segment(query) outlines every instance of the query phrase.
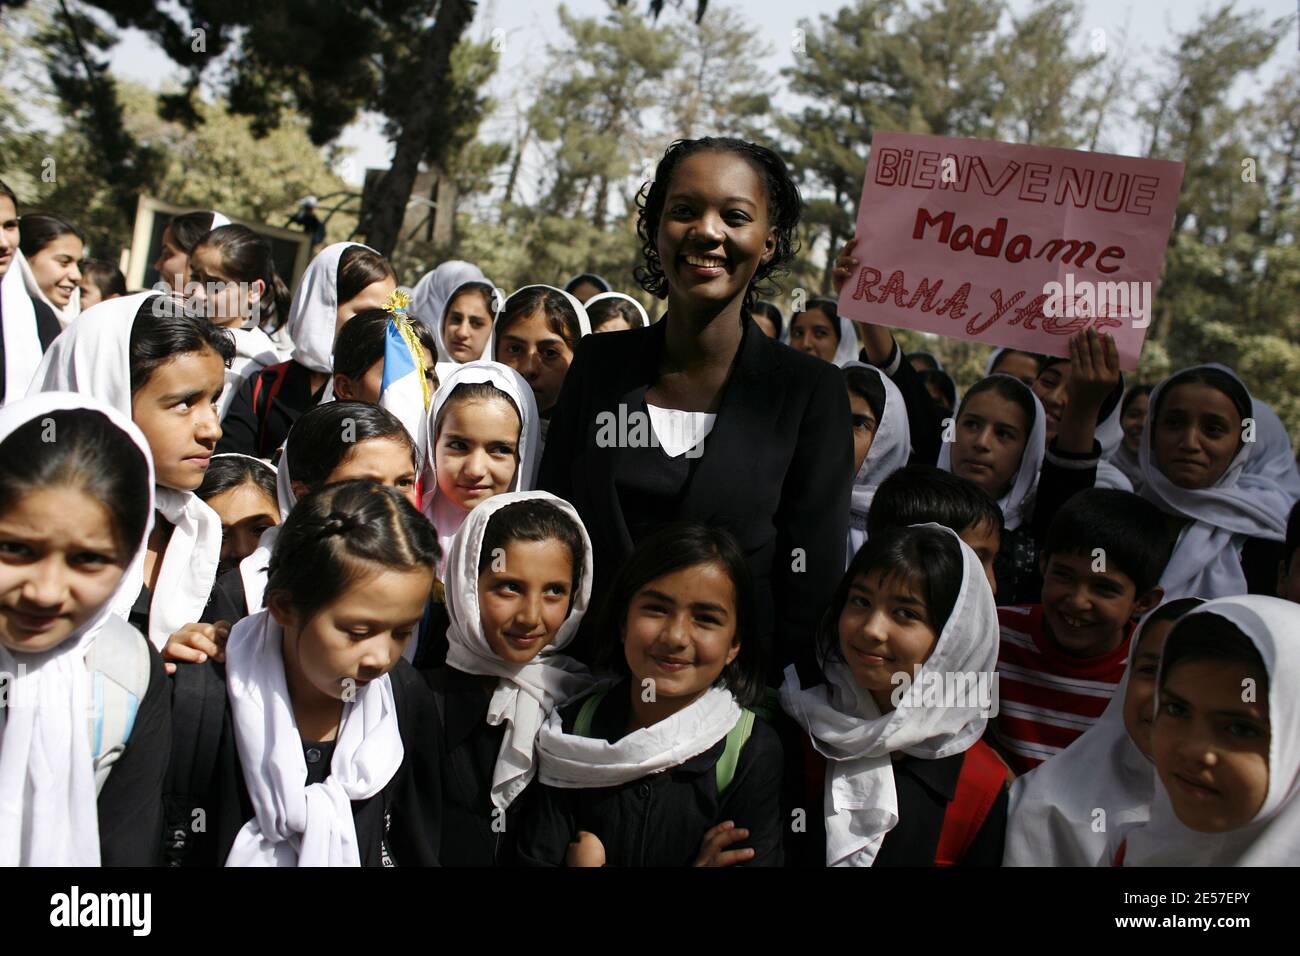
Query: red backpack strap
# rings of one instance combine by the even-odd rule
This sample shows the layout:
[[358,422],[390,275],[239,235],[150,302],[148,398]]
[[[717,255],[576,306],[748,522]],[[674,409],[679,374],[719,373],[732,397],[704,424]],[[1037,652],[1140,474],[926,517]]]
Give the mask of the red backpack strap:
[[1111,864],[1112,867],[1123,867],[1126,854],[1127,842],[1125,838],[1121,843],[1117,851]]
[[[258,421],[258,445],[257,449],[259,456],[268,458],[275,452],[274,448],[267,451],[264,447],[266,439],[266,426],[272,401],[281,390],[288,372],[290,363],[284,362],[264,368],[257,376],[254,382],[252,401],[253,411]],[[259,408],[259,401],[261,397],[263,384],[269,377],[270,381],[265,408]]]
[[949,803],[944,816],[935,857],[935,866],[955,866],[963,860],[998,798],[1007,779],[1007,768],[987,744],[979,741],[965,752],[953,798]]

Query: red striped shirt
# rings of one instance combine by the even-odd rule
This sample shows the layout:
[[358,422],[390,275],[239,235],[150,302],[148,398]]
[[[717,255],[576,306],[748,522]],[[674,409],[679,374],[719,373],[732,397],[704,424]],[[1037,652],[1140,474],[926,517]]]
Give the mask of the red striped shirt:
[[1069,745],[1101,716],[1125,672],[1132,628],[1130,623],[1123,642],[1110,653],[1087,658],[1070,657],[1045,636],[1042,605],[1027,605],[998,608],[1001,636],[998,665],[999,681],[999,712],[993,724],[996,737],[1014,770],[1021,775]]

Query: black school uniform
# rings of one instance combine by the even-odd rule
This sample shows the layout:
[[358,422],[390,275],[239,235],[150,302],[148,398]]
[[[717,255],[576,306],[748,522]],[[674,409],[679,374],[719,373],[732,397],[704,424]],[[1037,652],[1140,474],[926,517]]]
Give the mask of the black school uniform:
[[238,567],[222,574],[218,577],[205,608],[199,619],[201,623],[213,623],[223,620],[233,624],[263,608],[249,609],[243,580]]
[[[644,535],[669,522],[692,521],[724,527],[737,536],[753,575],[756,601],[753,633],[745,637],[770,650],[770,675],[777,680],[785,665],[808,650],[808,640],[842,573],[852,480],[851,415],[842,376],[836,367],[770,339],[746,318],[739,348],[721,397],[714,427],[703,441],[701,457],[670,459],[657,447],[630,448],[600,440],[602,412],[630,423],[629,412],[645,410],[645,392],[657,381],[668,319],[647,327],[583,338],[579,343],[548,430],[537,486],[573,503],[588,530],[595,554],[591,606],[598,607],[615,573]],[[588,665],[594,660],[596,615],[587,615],[568,653]]]
[[[37,299],[32,299],[36,321],[38,337],[43,354],[54,340],[61,333],[62,328],[52,309],[45,303]],[[5,352],[3,329],[5,318],[2,311],[3,304],[0,302],[0,405],[2,405],[6,387]],[[16,268],[15,260],[11,260],[11,268]]]
[[[536,782],[519,837],[518,857],[527,866],[564,866],[567,849],[579,831],[591,832],[603,842],[607,866],[690,866],[696,860],[706,831],[727,819],[751,831],[749,839],[729,849],[752,848],[757,852],[747,866],[781,866],[784,858],[782,809],[783,757],[778,735],[761,719],[755,719],[751,735],[742,750],[731,783],[721,795],[717,790],[716,765],[725,747],[725,739],[674,768],[616,786],[584,789],[555,788]],[[593,736],[614,742],[623,736],[630,707],[629,685],[625,680],[611,688],[596,711],[592,725]],[[560,708],[564,731],[571,733],[583,699]]]
[[[933,760],[903,755],[892,763],[898,806],[898,823],[885,836],[873,861],[873,867],[905,866],[926,867],[934,865],[945,814],[955,794],[958,778],[968,752]],[[814,750],[806,736],[804,758],[808,776],[806,830],[792,833],[786,840],[793,865],[807,867],[826,866],[824,803],[826,759]],[[1008,789],[1004,786],[959,865],[966,867],[1001,866],[1007,826]]]
[[[216,453],[239,453],[270,460],[286,439],[292,426],[302,414],[319,404],[329,381],[313,394],[310,385],[311,371],[293,360],[266,368],[242,381],[222,422],[223,434],[216,448]],[[269,394],[275,379],[283,373],[283,383],[273,398]],[[255,389],[261,391],[256,410],[252,402]]]
[[136,713],[125,748],[109,773],[97,801],[101,862],[103,866],[156,866],[162,864],[163,808],[163,783],[171,750],[170,689],[159,653],[150,645],[149,652],[150,663],[148,687]]
[[443,810],[440,860],[442,866],[465,866],[484,867],[516,864],[515,847],[522,824],[524,808],[533,789],[531,785],[513,801],[502,818],[491,801],[491,782],[507,725],[490,726],[486,721],[490,695],[487,689],[498,682],[443,666],[423,673],[435,697],[443,733],[439,745],[440,769],[443,792]]
[[[939,414],[921,376],[907,359],[895,340],[890,355],[884,364],[877,366],[898,388],[903,397],[908,416],[911,445],[909,464],[926,464],[933,465],[937,462],[942,442],[942,422]],[[871,364],[865,348],[859,352],[859,360],[865,364]]]
[[[403,659],[389,672],[405,754],[401,765],[382,791],[369,799],[351,802],[362,866],[438,866],[441,808],[441,786],[435,745],[442,733],[431,695],[418,673]],[[239,832],[255,813],[246,787],[235,738],[232,712],[227,698],[216,724],[186,728],[178,718],[172,752],[174,765],[192,769],[194,754],[212,748],[212,764],[193,771],[193,787],[181,780],[169,779],[169,829],[178,816],[182,822],[191,814],[190,805],[203,809],[207,830],[188,835],[184,848],[170,852],[171,865],[198,866],[223,866]],[[203,664],[180,664],[172,685],[174,695],[226,694],[225,666],[210,660]],[[327,779],[335,743],[302,741],[309,785]],[[199,731],[186,740],[187,730]]]

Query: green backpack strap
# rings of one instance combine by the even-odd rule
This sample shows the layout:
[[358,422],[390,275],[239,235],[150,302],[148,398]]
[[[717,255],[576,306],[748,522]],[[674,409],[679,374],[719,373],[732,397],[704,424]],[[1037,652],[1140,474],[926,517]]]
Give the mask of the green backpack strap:
[[573,732],[575,736],[588,737],[592,736],[592,726],[595,714],[600,704],[603,700],[609,688],[605,687],[588,697],[580,709],[575,721]]
[[756,716],[754,712],[748,708],[742,708],[742,714],[736,724],[726,736],[724,750],[715,767],[717,788],[720,795],[724,792],[733,780],[743,747],[751,735]]
[[88,718],[96,791],[101,792],[113,766],[123,753],[131,733],[138,709],[148,690],[150,673],[149,644],[140,633],[119,619],[110,618],[87,651],[85,661],[91,680],[91,707]]

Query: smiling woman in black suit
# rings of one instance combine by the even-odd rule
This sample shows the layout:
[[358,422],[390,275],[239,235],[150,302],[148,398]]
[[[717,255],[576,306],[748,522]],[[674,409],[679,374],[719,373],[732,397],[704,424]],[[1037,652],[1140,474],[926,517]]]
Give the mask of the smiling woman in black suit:
[[[540,472],[538,486],[574,503],[592,537],[595,556],[593,607],[638,540],[674,521],[696,521],[727,527],[743,545],[756,584],[756,639],[769,649],[769,674],[774,676],[807,645],[842,570],[853,467],[851,421],[847,395],[835,367],[766,337],[749,315],[764,283],[792,260],[801,199],[783,161],[769,149],[734,139],[709,138],[674,142],[641,195],[638,232],[643,244],[643,264],[636,272],[643,289],[668,300],[666,318],[648,327],[582,338],[555,409]],[[575,641],[574,656],[589,660],[588,634]]]

